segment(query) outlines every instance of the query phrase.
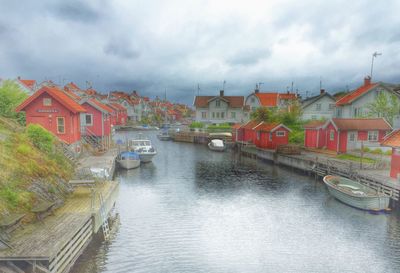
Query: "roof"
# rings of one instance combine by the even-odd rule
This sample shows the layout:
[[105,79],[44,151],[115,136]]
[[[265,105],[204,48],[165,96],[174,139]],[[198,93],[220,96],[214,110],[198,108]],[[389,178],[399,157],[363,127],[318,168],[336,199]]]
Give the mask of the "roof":
[[270,132],[272,132],[281,127],[283,127],[287,129],[288,131],[292,131],[281,123],[270,123],[262,122],[253,128],[254,129],[257,131]]
[[104,112],[113,113],[114,111],[113,109],[97,100],[97,99],[92,98],[87,101],[93,106]]
[[240,127],[240,129],[249,129],[251,130],[255,128],[253,127],[255,127],[261,123],[261,122],[255,120],[251,120],[249,121]]
[[400,148],[400,129],[398,129],[394,131],[387,136],[385,138],[381,144],[383,146],[387,146],[396,148]]
[[383,118],[364,118],[353,119],[337,118],[333,118],[332,120],[336,128],[342,130],[390,130],[392,129],[389,123]]
[[52,97],[72,112],[75,113],[82,112],[86,112],[86,111],[81,105],[66,94],[58,88],[54,87],[45,86],[41,88],[31,96],[19,105],[16,109],[17,112],[22,111],[31,103],[41,95],[44,93],[46,93]]
[[350,93],[346,95],[339,99],[336,103],[337,106],[349,104],[351,103],[358,98],[366,93],[370,90],[374,88],[379,84],[375,83],[367,83]]
[[196,96],[194,102],[194,106],[202,108],[208,107],[208,105],[209,101],[215,99],[220,98],[224,100],[228,103],[230,107],[235,108],[242,108],[244,105],[244,96]]
[[258,98],[262,106],[271,107],[277,106],[278,102],[278,93],[255,93],[255,94]]
[[70,89],[64,87],[64,92],[68,95],[73,99],[77,101],[78,101],[82,98],[80,96],[75,93]]
[[312,129],[316,129],[324,126],[327,122],[328,121],[318,120],[313,120],[308,122],[302,127]]
[[237,123],[233,125],[232,128],[233,129],[238,129],[243,125],[239,123]]
[[302,108],[305,108],[322,98],[326,96],[327,96],[333,100],[334,103],[336,100],[333,96],[326,92],[324,92],[318,95],[307,98],[302,101]]
[[127,109],[125,107],[118,103],[110,103],[111,106],[116,108],[117,109],[122,111],[126,111]]
[[36,81],[34,80],[28,80],[20,79],[18,80],[22,83],[27,87],[31,89],[33,89],[33,88],[36,83]]

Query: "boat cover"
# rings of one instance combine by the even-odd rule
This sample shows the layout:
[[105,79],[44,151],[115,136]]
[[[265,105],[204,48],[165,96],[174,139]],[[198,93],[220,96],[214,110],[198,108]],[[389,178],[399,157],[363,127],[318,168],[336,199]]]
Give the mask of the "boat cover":
[[224,147],[224,144],[222,140],[218,139],[213,139],[215,140],[211,140],[211,144],[215,147]]
[[128,151],[120,153],[120,158],[124,160],[139,160],[139,154],[135,152],[129,152]]

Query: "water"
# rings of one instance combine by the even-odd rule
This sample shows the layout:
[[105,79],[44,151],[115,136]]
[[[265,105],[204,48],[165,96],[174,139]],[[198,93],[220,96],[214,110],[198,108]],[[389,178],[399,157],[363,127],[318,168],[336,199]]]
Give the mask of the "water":
[[117,202],[121,222],[111,242],[105,243],[98,239],[94,240],[74,267],[72,272],[192,272],[364,272],[400,272],[400,217],[394,213],[375,215],[348,207],[332,198],[322,183],[310,178],[288,170],[236,156],[230,152],[222,153],[211,152],[204,146],[190,144],[158,141],[153,133],[151,138],[158,151],[153,163],[128,171],[120,171],[117,176],[121,183],[119,198]]

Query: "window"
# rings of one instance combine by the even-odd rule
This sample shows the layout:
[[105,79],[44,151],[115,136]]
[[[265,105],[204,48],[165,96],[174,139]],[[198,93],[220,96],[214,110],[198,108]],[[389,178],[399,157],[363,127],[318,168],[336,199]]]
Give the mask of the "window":
[[337,110],[336,113],[337,117],[341,117],[342,115],[342,109],[340,108],[335,109]]
[[368,141],[378,141],[378,131],[368,131]]
[[355,133],[353,132],[349,132],[349,141],[354,142],[355,140]]
[[269,141],[272,141],[272,133],[269,133]]
[[217,119],[219,119],[220,115],[220,113],[218,111],[216,114]]
[[206,119],[206,115],[207,113],[206,112],[202,112],[202,119]]
[[212,112],[212,118],[215,118],[215,112]]
[[235,112],[231,112],[231,118],[234,119],[236,118],[236,113]]
[[216,107],[220,107],[220,100],[216,100]]
[[355,108],[354,109],[354,117],[361,117],[363,114],[362,108],[361,107],[357,107]]
[[286,132],[284,131],[277,131],[276,134],[277,137],[284,137],[286,134]]
[[60,134],[64,134],[65,132],[65,118],[63,117],[57,117],[57,121],[56,119],[57,125],[57,133]]
[[251,99],[251,103],[254,103],[255,102],[255,98],[253,96]]
[[321,104],[319,103],[320,104],[316,104],[316,110],[319,111],[321,110]]
[[46,106],[51,106],[52,104],[52,99],[50,98],[43,98],[43,105]]
[[92,126],[93,124],[93,115],[91,114],[86,114],[85,117],[85,125],[88,126]]
[[317,116],[316,115],[312,115],[311,118],[312,120],[316,120],[317,118]]
[[223,120],[224,116],[224,112],[221,112],[221,117]]
[[330,141],[333,141],[335,136],[335,134],[334,130],[330,130]]
[[329,104],[329,110],[333,110],[335,108],[335,104]]
[[260,139],[261,132],[259,131],[257,131],[257,140],[261,140]]

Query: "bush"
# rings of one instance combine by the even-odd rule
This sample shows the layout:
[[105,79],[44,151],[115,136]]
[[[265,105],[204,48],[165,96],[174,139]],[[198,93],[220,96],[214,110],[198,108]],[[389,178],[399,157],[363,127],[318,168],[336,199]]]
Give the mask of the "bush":
[[205,125],[201,122],[192,122],[189,127],[193,129],[194,128],[203,128],[204,126]]
[[206,128],[209,129],[230,129],[232,128],[231,125],[230,125],[227,123],[221,123],[223,124],[210,125]]
[[30,124],[27,128],[27,134],[30,140],[36,148],[37,148],[42,151],[47,153],[51,153],[53,149],[53,145],[55,140],[54,136],[48,131],[41,126],[36,124]]
[[16,113],[15,108],[25,100],[29,96],[21,90],[17,84],[9,80],[5,80],[0,87],[0,115],[5,117],[17,119],[23,126],[26,119],[24,113]]
[[19,198],[18,197],[18,193],[14,191],[9,187],[3,187],[0,191],[0,196],[1,198],[6,200],[10,206],[15,207],[18,205]]
[[371,149],[367,147],[364,147],[363,150],[363,152],[368,153],[372,150]]
[[392,150],[387,150],[389,151],[384,152],[385,155],[392,155]]
[[294,144],[298,144],[303,145],[304,143],[304,131],[302,130],[291,130],[293,131],[289,133],[289,143]]
[[377,155],[383,154],[382,150],[379,148],[377,148],[371,151],[372,154],[379,154]]
[[17,148],[17,152],[21,154],[26,156],[32,153],[32,147],[27,144],[21,143]]

